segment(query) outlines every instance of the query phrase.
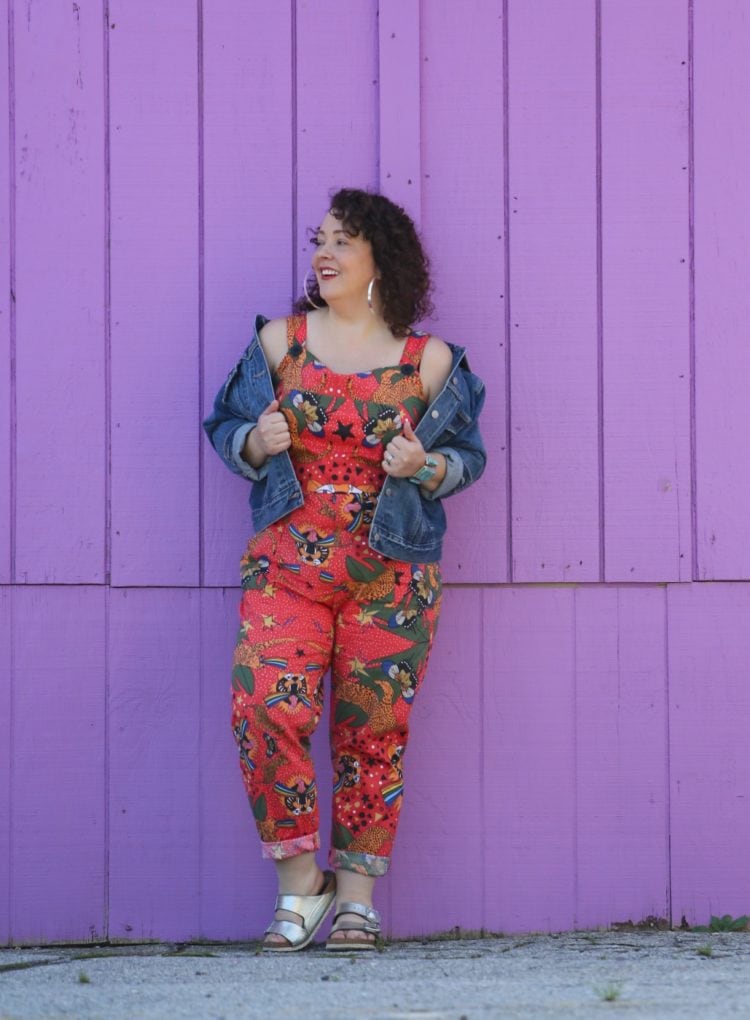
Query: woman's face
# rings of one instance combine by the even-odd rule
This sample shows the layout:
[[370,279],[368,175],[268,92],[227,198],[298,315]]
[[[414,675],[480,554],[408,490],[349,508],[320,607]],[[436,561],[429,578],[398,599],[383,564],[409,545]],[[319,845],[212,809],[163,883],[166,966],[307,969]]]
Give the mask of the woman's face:
[[373,256],[371,244],[360,235],[354,237],[346,231],[342,222],[329,212],[323,220],[314,240],[316,247],[312,260],[312,265],[316,275],[321,295],[328,304],[337,300],[355,297],[366,298],[369,281],[378,275]]

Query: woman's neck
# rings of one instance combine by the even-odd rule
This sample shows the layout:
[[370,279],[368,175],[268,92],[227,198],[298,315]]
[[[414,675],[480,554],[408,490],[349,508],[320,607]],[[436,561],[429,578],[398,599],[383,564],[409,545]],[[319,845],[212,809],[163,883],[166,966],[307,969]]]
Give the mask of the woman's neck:
[[384,320],[378,315],[374,315],[367,305],[362,309],[361,305],[342,305],[337,303],[335,306],[331,305],[320,314],[326,318],[321,318],[321,323],[329,334],[339,337],[346,337],[349,342],[366,343],[377,336],[390,333]]

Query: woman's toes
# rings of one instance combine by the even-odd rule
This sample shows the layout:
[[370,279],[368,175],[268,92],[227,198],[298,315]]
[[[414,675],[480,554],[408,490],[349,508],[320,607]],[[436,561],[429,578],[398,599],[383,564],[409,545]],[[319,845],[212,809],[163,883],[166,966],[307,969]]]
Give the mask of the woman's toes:
[[[374,941],[375,937],[373,933],[365,931],[362,927],[353,929],[340,929],[330,934],[331,941],[344,941],[351,939]],[[360,915],[352,913],[345,913],[338,916],[338,921],[350,921],[362,925],[364,920]]]

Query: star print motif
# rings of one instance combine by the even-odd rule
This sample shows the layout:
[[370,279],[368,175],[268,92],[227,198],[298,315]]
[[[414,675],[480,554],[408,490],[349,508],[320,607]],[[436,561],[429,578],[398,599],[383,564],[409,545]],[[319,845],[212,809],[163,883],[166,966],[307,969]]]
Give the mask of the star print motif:
[[345,424],[340,420],[337,427],[334,431],[336,435],[343,440],[350,438],[352,433],[353,425],[351,424]]

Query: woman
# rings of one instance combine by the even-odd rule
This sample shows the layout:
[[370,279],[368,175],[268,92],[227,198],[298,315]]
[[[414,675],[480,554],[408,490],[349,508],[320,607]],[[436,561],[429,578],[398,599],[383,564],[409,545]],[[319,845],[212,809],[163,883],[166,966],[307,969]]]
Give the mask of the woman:
[[[428,264],[413,224],[404,211],[382,195],[344,188],[333,195],[329,211],[314,234],[313,282],[289,319],[257,319],[254,339],[231,372],[203,426],[226,465],[253,482],[250,498],[255,529],[241,562],[243,593],[233,672],[233,731],[239,748],[242,773],[262,843],[262,856],[276,860],[279,884],[275,919],[266,930],[265,951],[295,951],[309,944],[328,912],[335,906],[334,922],[326,946],[332,950],[374,949],[381,921],[373,905],[374,880],[388,870],[403,795],[403,763],[411,705],[423,678],[438,619],[441,594],[439,562],[445,522],[441,498],[467,487],[483,473],[486,457],[476,421],[484,400],[484,385],[469,369],[463,350],[410,327],[430,310]],[[332,667],[331,748],[334,776],[330,871],[321,872],[314,857],[320,845],[316,783],[309,738],[322,715],[324,674]]]

